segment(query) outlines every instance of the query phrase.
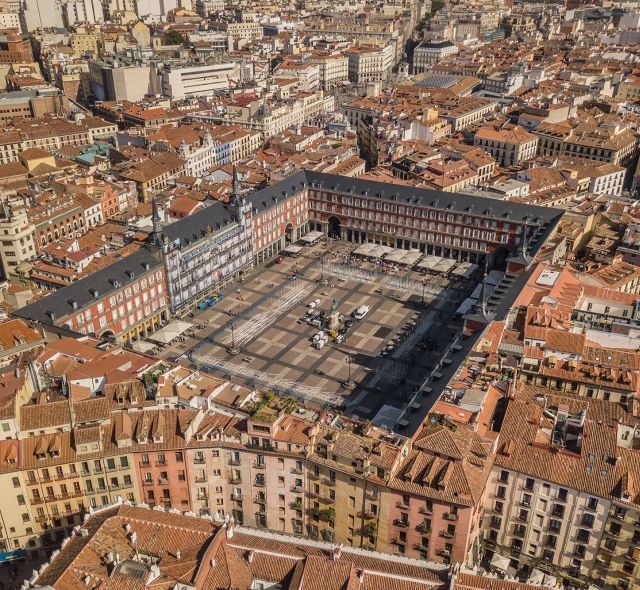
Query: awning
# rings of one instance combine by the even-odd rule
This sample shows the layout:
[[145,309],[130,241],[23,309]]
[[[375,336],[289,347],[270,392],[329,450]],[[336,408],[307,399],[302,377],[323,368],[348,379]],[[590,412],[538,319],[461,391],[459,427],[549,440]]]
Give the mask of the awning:
[[476,270],[478,267],[477,265],[469,262],[461,262],[452,272],[452,274],[465,278],[469,278]]
[[148,352],[156,347],[156,345],[150,342],[146,341],[134,341],[131,345],[134,350],[140,352],[144,353]]
[[174,320],[168,325],[149,336],[149,340],[161,343],[166,344],[192,327],[191,323],[181,320]]
[[491,566],[506,572],[509,567],[510,563],[510,559],[508,557],[504,557],[497,553],[495,553],[491,560]]
[[290,245],[285,248],[283,252],[286,254],[292,254],[294,255],[299,254],[302,250],[302,246]]
[[422,258],[422,254],[418,249],[404,250],[396,249],[390,253],[384,258],[385,262],[389,262],[404,266],[412,266],[418,262]]
[[300,239],[300,241],[306,244],[312,244],[322,238],[324,234],[322,232],[318,231],[312,231],[303,236]]

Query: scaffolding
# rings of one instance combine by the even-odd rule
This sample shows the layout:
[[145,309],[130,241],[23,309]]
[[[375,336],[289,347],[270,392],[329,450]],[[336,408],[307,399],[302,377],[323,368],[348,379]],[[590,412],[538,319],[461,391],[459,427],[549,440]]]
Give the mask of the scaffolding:
[[326,275],[337,277],[346,281],[358,282],[365,284],[373,284],[378,283],[380,287],[402,292],[412,295],[435,297],[441,293],[442,289],[441,285],[436,285],[413,279],[408,276],[399,276],[374,270],[363,269],[351,264],[346,264],[330,262],[325,262],[322,266],[322,273]]
[[303,385],[296,381],[284,378],[275,373],[267,373],[242,364],[238,364],[225,359],[208,355],[195,354],[191,354],[191,360],[199,367],[204,367],[231,376],[239,377],[255,386],[259,385],[273,390],[281,394],[294,396],[306,402],[314,402],[322,406],[338,407],[344,402],[343,398],[333,393],[323,391],[318,387]]
[[315,285],[304,280],[297,278],[284,285],[262,302],[239,315],[233,322],[233,334],[230,326],[226,326],[215,336],[221,344],[227,347],[233,345],[240,349],[244,348],[268,328],[276,323],[279,317],[304,300],[313,290]]

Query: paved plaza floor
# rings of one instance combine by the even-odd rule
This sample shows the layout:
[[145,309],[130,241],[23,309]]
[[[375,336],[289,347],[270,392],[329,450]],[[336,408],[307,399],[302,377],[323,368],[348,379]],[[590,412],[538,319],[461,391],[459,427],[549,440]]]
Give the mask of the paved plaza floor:
[[[220,359],[224,364],[224,372],[239,381],[267,389],[269,384],[292,383],[305,389],[296,391],[311,405],[322,405],[327,399],[351,413],[370,419],[386,402],[401,406],[409,400],[459,326],[451,319],[456,304],[471,287],[460,283],[451,286],[444,277],[426,276],[405,269],[383,272],[380,264],[349,259],[349,252],[355,248],[354,244],[334,242],[329,253],[323,244],[304,250],[304,256],[282,259],[254,271],[241,283],[228,290],[223,300],[206,310],[197,312],[191,321],[206,326],[183,343],[165,349],[161,356],[168,358],[191,352],[194,358]],[[343,342],[330,342],[320,351],[312,346],[312,337],[320,330],[301,321],[311,301],[320,300],[315,309],[328,313],[334,300],[340,314],[346,318],[364,304],[371,309],[361,321],[355,321]],[[351,264],[347,273],[332,275],[324,271],[330,261],[336,264]],[[359,277],[360,270],[377,272],[374,283],[369,276]],[[350,378],[357,386],[349,390],[342,384]],[[393,283],[401,288],[390,289],[387,276],[394,274]],[[239,350],[235,353],[228,352],[232,339]],[[408,280],[412,287],[403,290],[401,280]],[[414,286],[424,282],[424,288]]]

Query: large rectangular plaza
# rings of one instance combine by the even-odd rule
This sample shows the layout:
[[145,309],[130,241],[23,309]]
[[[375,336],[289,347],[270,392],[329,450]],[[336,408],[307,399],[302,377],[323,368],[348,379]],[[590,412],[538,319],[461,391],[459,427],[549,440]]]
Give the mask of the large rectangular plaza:
[[[183,342],[165,348],[160,355],[190,361],[204,370],[229,376],[238,381],[296,397],[316,406],[341,408],[347,412],[373,419],[386,403],[403,409],[439,361],[444,349],[461,327],[452,320],[456,305],[473,286],[474,280],[453,280],[437,274],[423,274],[411,268],[353,256],[358,245],[337,241],[323,242],[303,248],[297,258],[285,256],[248,275],[243,282],[223,293],[219,301],[206,309],[195,312],[189,321],[204,327]],[[328,332],[319,327],[322,316],[328,317],[332,308],[337,311],[340,324],[338,338],[328,338],[326,345],[315,347],[312,339],[320,332]],[[368,310],[362,320],[352,316],[365,306]]]

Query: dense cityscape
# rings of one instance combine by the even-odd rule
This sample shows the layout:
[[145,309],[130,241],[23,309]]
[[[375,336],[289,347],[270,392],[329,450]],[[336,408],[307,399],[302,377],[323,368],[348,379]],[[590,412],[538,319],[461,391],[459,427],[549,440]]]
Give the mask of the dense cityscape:
[[273,2],[206,0],[0,0],[0,590],[640,590],[640,2],[627,0],[379,0]]

